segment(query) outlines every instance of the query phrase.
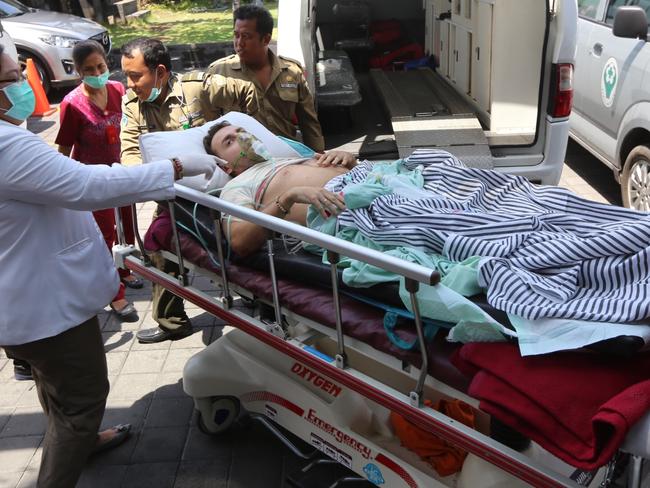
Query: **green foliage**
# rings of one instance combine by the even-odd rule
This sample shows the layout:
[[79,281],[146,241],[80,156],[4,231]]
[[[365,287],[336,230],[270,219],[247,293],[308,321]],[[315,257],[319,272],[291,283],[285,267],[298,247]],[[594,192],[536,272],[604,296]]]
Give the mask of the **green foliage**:
[[[209,0],[180,0],[174,4],[149,4],[144,7],[152,11],[145,19],[133,21],[126,25],[120,25],[107,26],[111,36],[113,46],[118,48],[131,39],[138,37],[155,37],[166,43],[176,44],[232,41],[232,12],[230,8],[221,11],[211,10],[213,2]],[[265,5],[271,12],[277,27],[277,1],[265,1]],[[274,39],[276,34],[274,29]]]

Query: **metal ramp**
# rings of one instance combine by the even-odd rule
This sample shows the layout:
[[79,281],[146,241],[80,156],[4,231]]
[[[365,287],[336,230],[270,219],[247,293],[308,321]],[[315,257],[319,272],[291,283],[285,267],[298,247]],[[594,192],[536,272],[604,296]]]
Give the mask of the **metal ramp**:
[[389,72],[378,70],[370,70],[370,77],[390,118],[400,157],[406,157],[418,148],[437,148],[446,150],[455,155],[468,166],[489,169],[493,169],[493,160],[487,139],[473,108],[446,82],[435,72],[427,68],[422,68],[417,70]]

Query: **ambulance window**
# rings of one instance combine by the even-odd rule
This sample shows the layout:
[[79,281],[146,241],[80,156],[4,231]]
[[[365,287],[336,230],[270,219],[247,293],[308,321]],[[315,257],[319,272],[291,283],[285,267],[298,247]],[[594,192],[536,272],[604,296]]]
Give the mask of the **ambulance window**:
[[581,17],[590,19],[595,20],[598,12],[598,7],[602,0],[578,0],[578,10]]
[[609,25],[613,25],[614,17],[618,8],[618,7],[635,4],[630,0],[610,0],[608,4],[606,14],[605,23]]

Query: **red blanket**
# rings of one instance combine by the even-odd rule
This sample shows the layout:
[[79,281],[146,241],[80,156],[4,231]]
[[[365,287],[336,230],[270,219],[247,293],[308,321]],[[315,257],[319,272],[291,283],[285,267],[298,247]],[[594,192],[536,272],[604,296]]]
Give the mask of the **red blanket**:
[[503,343],[476,343],[464,345],[453,359],[454,364],[463,372],[473,377],[469,391],[470,395],[480,400],[480,408],[506,424],[526,435],[559,458],[576,467],[589,470],[602,466],[611,458],[624,439],[632,425],[650,410],[650,353],[638,354],[631,359],[614,358],[593,354],[572,352],[522,358],[516,346]]

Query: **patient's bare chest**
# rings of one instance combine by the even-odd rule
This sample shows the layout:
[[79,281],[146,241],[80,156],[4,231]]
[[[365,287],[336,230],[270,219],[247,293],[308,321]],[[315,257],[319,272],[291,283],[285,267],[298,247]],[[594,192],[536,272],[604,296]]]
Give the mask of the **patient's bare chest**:
[[292,188],[299,186],[308,186],[323,187],[329,180],[345,171],[345,170],[339,167],[320,167],[303,164],[297,165],[290,165],[279,170],[270,182],[263,198],[263,202],[273,201],[275,197]]

